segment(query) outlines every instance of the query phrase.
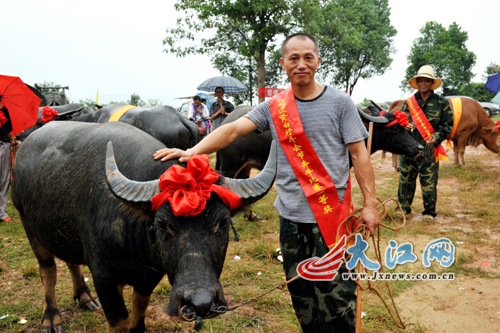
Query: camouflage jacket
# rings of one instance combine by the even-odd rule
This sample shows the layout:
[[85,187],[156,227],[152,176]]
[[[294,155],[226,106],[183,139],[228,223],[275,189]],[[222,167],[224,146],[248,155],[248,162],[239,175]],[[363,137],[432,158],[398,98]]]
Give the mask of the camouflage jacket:
[[[432,136],[436,141],[439,144],[450,136],[453,128],[453,112],[447,99],[441,96],[436,94],[432,91],[431,95],[424,102],[419,91],[415,93],[415,98],[432,126],[435,132]],[[417,129],[415,128],[411,134],[411,135],[416,141],[422,145],[425,145],[426,143]],[[411,117],[407,103],[406,101],[402,109],[408,116],[410,123],[414,123]]]

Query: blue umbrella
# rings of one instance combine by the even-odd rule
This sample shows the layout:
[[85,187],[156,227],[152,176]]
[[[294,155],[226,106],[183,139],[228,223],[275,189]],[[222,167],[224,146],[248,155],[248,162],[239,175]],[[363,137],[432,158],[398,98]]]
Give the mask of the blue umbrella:
[[500,73],[498,73],[488,77],[487,82],[485,85],[485,88],[496,94],[500,91]]
[[232,77],[228,76],[217,76],[219,77],[214,77],[206,80],[199,86],[196,88],[199,90],[214,92],[217,87],[222,87],[225,93],[232,94],[236,94],[248,92],[248,90],[242,82]]

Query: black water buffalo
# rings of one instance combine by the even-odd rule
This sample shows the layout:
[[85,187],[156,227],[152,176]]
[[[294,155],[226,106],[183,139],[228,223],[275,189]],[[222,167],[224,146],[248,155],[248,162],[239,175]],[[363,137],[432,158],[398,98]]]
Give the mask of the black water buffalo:
[[[138,128],[156,138],[170,148],[177,148],[185,150],[192,147],[200,141],[199,129],[196,125],[183,116],[176,110],[169,106],[158,106],[156,107],[147,106],[143,107],[136,107],[129,110],[118,120]],[[106,123],[116,111],[128,105],[124,103],[120,103],[107,106],[94,112],[89,113],[72,119],[76,121],[99,123]]]
[[[56,106],[52,106],[51,108],[58,111],[58,115],[54,117],[54,120],[70,120],[81,115],[89,113],[89,111],[78,104],[74,103],[64,105]],[[38,111],[38,119],[36,124],[20,133],[15,138],[20,141],[24,141],[31,133],[45,125],[46,123],[41,120],[43,116],[43,109],[41,106]]]
[[[84,308],[95,309],[102,304],[110,332],[145,332],[144,316],[153,290],[166,273],[172,288],[170,300],[167,310],[170,316],[177,316],[181,313],[193,319],[213,316],[216,309],[220,311],[227,305],[219,280],[228,244],[230,217],[230,211],[216,193],[212,191],[203,210],[195,216],[175,216],[169,201],[152,211],[152,197],[159,192],[159,177],[174,165],[186,166],[175,160],[163,162],[153,159],[153,152],[165,147],[160,141],[133,127],[119,122],[93,124],[70,122],[51,122],[28,137],[18,150],[13,172],[12,198],[40,267],[40,273],[45,292],[45,301],[42,333],[62,332],[62,320],[55,300],[56,268],[54,257],[58,257],[67,263],[73,279],[74,296]],[[244,180],[234,180],[218,176],[217,184],[229,188],[241,198],[243,204],[254,202],[264,196],[272,186],[276,172],[275,147],[268,164],[257,177]],[[84,281],[80,267],[83,263],[90,268],[99,300],[90,292]],[[132,309],[130,317],[124,303],[122,289],[127,284],[133,286]]]
[[[217,153],[217,160],[216,169],[222,172],[224,176],[233,178],[244,179],[249,177],[251,169],[254,168],[261,170],[265,164],[269,151],[272,138],[270,130],[260,134],[252,132],[240,137]],[[367,129],[371,121],[374,124],[371,149],[371,154],[379,150],[383,150],[410,156],[415,157],[423,151],[423,147],[414,140],[399,123],[386,127],[391,122],[396,119],[394,114],[390,112],[381,117],[370,116],[358,109],[361,118]],[[252,106],[240,106],[230,113],[222,124],[230,123],[245,115],[255,107]],[[251,220],[258,218],[252,211],[250,207],[243,207],[244,216]]]

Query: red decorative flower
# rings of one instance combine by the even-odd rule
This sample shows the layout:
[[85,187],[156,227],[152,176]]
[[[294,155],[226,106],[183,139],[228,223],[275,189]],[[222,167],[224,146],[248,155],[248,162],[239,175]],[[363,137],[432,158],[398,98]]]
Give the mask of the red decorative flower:
[[382,110],[380,113],[380,116],[382,116],[386,113],[388,112],[386,110]]
[[6,123],[7,119],[4,114],[3,111],[0,110],[0,127],[4,125]]
[[210,197],[212,191],[217,193],[229,209],[234,209],[239,207],[243,204],[241,198],[233,192],[221,186],[214,185],[214,182],[218,180],[219,176],[209,165],[209,159],[208,155],[192,156],[188,161],[186,169],[179,165],[175,165],[168,169],[160,178],[159,188],[163,191],[152,198],[152,210],[156,211],[160,207],[168,201],[171,205],[175,216],[194,216],[202,212],[205,208],[206,202]]
[[58,113],[56,110],[52,109],[48,106],[46,106],[42,109],[42,113],[43,117],[40,120],[46,123],[53,121],[53,117],[59,114]]
[[496,130],[500,132],[500,120],[499,120],[495,123],[496,127]]
[[394,113],[394,117],[395,115],[397,121],[402,127],[406,127],[409,123],[409,121],[408,117],[406,113],[401,111],[395,111]]

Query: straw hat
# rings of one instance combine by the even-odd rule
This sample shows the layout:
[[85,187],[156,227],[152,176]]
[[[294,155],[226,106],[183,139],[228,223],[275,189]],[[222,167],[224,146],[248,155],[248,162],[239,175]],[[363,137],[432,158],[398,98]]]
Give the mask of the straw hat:
[[418,74],[408,81],[408,85],[409,84],[411,88],[418,90],[418,87],[416,81],[418,77],[421,77],[433,79],[434,81],[433,85],[431,87],[432,90],[435,90],[439,88],[442,84],[442,80],[438,78],[435,77],[435,72],[433,68],[429,65],[424,65],[419,69]]

